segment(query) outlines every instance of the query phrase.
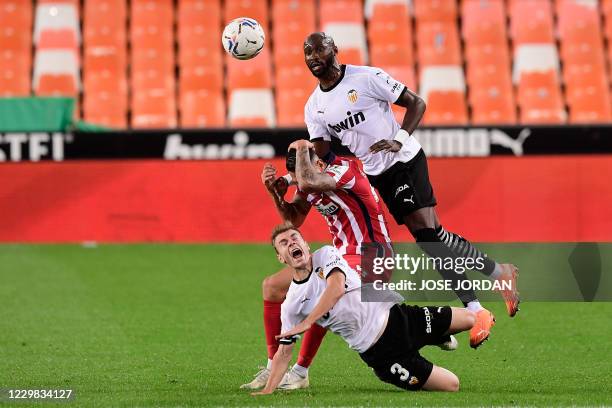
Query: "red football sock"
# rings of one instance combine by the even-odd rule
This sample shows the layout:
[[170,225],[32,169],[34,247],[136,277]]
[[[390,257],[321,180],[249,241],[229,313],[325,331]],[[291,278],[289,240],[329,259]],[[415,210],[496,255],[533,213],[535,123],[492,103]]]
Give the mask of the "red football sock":
[[275,338],[275,336],[280,334],[281,330],[281,306],[282,302],[275,302],[264,300],[263,316],[264,318],[264,325],[268,356],[269,360],[273,358],[279,346],[278,342]]
[[300,348],[297,364],[306,368],[310,366],[322,342],[327,330],[315,323],[309,330],[304,333],[303,339]]

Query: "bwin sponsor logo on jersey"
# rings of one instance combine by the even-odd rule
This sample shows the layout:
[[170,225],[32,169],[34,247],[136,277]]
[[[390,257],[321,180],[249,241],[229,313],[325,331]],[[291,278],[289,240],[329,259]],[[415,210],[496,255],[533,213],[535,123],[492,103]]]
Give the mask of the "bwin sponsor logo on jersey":
[[349,111],[346,118],[342,121],[336,124],[332,125],[331,123],[327,125],[337,133],[350,129],[362,122],[364,122],[366,118],[363,112],[358,112],[353,114]]
[[316,210],[319,212],[324,216],[330,216],[338,212],[339,208],[336,204],[332,203],[330,203],[326,205],[321,204],[315,205]]

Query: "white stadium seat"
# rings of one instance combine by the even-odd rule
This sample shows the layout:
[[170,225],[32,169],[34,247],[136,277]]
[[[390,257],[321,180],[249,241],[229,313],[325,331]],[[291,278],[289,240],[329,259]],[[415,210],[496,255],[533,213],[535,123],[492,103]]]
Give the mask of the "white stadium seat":
[[465,93],[466,89],[465,80],[463,70],[460,66],[448,65],[450,66],[430,66],[423,69],[422,70],[420,78],[420,94],[427,102],[427,98],[430,92],[435,91],[444,91],[442,92],[455,91]]
[[517,46],[515,51],[513,71],[513,81],[516,85],[519,82],[521,73],[536,72],[545,72],[553,70],[558,73],[560,68],[559,58],[555,44],[528,44]]
[[57,4],[46,3],[40,4],[36,8],[36,14],[34,26],[34,44],[37,44],[40,38],[42,31],[50,29],[55,30],[74,30],[77,35],[77,39],[80,43],[81,39],[79,27],[79,19],[77,10],[73,4],[60,3],[59,0]]
[[342,59],[342,50],[357,50],[359,53],[363,64],[368,64],[368,53],[365,30],[363,24],[349,23],[328,23],[323,27],[323,31],[334,39],[335,44],[339,48],[340,52],[339,58]]
[[366,0],[364,7],[364,14],[366,19],[370,19],[372,17],[375,6],[381,4],[404,4],[412,15],[412,0]]
[[79,63],[76,55],[73,51],[65,50],[38,50],[36,53],[34,62],[33,83],[33,88],[36,89],[41,76],[46,74],[59,75],[66,74],[74,77],[76,88],[80,88],[79,79]]
[[230,96],[228,118],[231,125],[248,127],[251,126],[265,126],[270,127],[275,126],[276,121],[275,116],[274,98],[271,89],[235,89]]

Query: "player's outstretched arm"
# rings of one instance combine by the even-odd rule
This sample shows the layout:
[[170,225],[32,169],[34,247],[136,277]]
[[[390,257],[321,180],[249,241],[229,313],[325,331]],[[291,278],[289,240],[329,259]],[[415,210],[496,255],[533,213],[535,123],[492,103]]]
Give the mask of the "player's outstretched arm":
[[292,336],[300,334],[308,330],[318,320],[331,310],[332,308],[345,293],[345,283],[346,279],[344,273],[340,268],[335,268],[327,275],[326,288],[318,302],[309,315],[300,323],[295,326],[290,330],[275,337],[278,339],[283,338],[288,338]]
[[336,189],[336,183],[334,179],[326,173],[322,173],[315,168],[310,159],[309,149],[313,147],[312,143],[305,140],[300,140],[291,144],[296,148],[296,176],[299,189],[307,193],[331,191]]
[[273,393],[281,381],[288,367],[292,357],[293,348],[293,344],[281,344],[278,349],[273,358],[269,377],[265,387],[261,391],[252,393],[251,395],[264,395]]
[[261,178],[264,185],[272,198],[276,208],[283,221],[290,221],[294,226],[298,227],[302,225],[311,207],[309,203],[298,195],[295,196],[291,203],[287,202],[284,198],[288,188],[288,182],[282,177],[276,179],[276,170],[271,163],[266,163],[263,168]]

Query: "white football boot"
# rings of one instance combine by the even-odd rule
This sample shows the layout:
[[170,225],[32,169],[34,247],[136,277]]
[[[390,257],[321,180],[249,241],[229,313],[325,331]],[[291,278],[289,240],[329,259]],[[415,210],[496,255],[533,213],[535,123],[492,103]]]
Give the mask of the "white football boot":
[[455,336],[451,335],[449,336],[449,340],[443,343],[438,344],[439,348],[445,351],[453,351],[457,349],[458,347],[458,342]]
[[299,374],[292,368],[286,373],[277,388],[283,390],[292,390],[309,387],[309,381],[308,374],[304,377]]
[[254,390],[258,389],[263,388],[266,384],[270,375],[270,370],[266,368],[262,368],[254,377],[255,377],[251,382],[244,384],[239,387],[242,389],[249,389]]

